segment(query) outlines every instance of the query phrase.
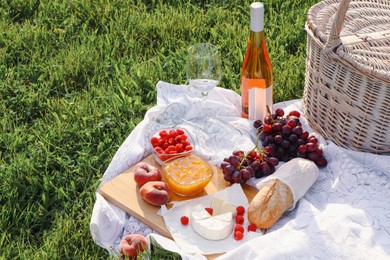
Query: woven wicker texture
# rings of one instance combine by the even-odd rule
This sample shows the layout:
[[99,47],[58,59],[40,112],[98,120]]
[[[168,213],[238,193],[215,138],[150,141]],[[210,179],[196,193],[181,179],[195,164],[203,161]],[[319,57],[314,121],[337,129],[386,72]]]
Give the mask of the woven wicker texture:
[[305,114],[311,127],[328,139],[333,141],[338,145],[348,149],[383,154],[390,154],[390,1],[380,0],[359,0],[355,1],[345,0],[325,0],[310,8],[306,22],[307,42],[306,75],[303,101]]

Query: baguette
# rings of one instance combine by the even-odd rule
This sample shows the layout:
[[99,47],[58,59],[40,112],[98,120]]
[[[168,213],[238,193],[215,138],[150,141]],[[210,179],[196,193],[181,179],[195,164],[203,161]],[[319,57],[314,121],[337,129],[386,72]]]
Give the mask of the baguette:
[[251,202],[248,209],[248,220],[259,228],[269,228],[282,216],[285,211],[294,209],[296,204],[304,195],[307,191],[316,181],[319,175],[319,170],[314,162],[300,158],[296,158],[284,164],[273,174],[258,183],[256,186],[259,190]]
[[293,195],[290,188],[284,183],[278,179],[274,178],[264,182],[262,187],[255,196],[251,202],[249,206],[248,213],[248,219],[250,223],[255,224],[258,228],[262,228],[266,229],[272,226],[293,203],[294,202]]

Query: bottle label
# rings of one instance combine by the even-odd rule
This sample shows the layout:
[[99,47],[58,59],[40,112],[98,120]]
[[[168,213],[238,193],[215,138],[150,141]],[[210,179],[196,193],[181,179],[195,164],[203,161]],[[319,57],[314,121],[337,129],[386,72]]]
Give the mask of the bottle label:
[[243,79],[242,83],[244,88],[248,90],[248,120],[255,120],[259,119],[264,120],[264,118],[267,114],[267,105],[272,112],[273,97],[272,86],[266,87],[265,79]]

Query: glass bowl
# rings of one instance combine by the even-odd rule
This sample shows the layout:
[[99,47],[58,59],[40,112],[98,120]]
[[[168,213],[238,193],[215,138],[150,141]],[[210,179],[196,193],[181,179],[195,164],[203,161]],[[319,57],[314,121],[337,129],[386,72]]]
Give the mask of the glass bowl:
[[195,147],[193,140],[191,136],[185,129],[179,128],[171,128],[169,129],[161,129],[151,135],[150,139],[150,143],[155,160],[161,165],[166,161],[173,158],[185,156],[190,155],[194,151]]
[[202,191],[203,191],[212,178],[214,173],[212,168],[209,163],[200,157],[193,154],[187,156],[181,157],[172,158],[164,162],[162,166],[162,172],[166,182],[172,191],[179,195],[184,196],[189,196],[197,194]]

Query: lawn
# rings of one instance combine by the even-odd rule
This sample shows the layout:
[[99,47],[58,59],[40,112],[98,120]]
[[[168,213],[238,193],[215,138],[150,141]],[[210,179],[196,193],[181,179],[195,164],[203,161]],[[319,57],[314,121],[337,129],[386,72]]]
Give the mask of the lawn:
[[[249,34],[249,6],[251,1],[228,0],[208,1],[190,1],[180,0],[160,1],[68,0],[5,0],[0,3],[0,246],[0,259],[71,259],[108,258],[107,251],[93,243],[89,230],[89,223],[95,199],[95,192],[101,177],[119,146],[142,119],[146,111],[156,104],[156,83],[160,80],[178,84],[186,84],[185,71],[186,52],[189,45],[199,42],[211,42],[219,47],[223,60],[223,76],[220,86],[240,93],[240,70]],[[276,0],[265,2],[265,31],[269,53],[273,65],[275,82],[275,102],[302,97],[304,84],[306,40],[304,25],[308,8],[318,1],[297,0],[293,1]]]

